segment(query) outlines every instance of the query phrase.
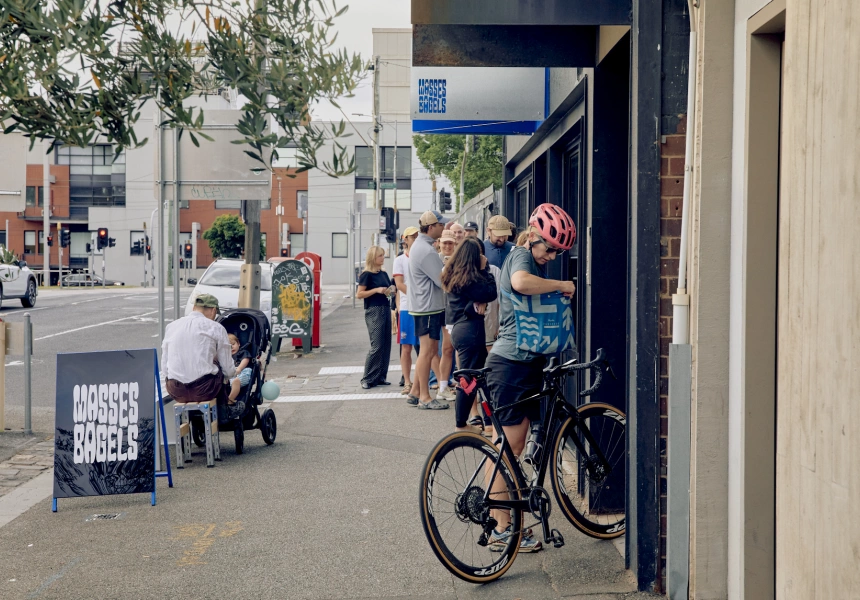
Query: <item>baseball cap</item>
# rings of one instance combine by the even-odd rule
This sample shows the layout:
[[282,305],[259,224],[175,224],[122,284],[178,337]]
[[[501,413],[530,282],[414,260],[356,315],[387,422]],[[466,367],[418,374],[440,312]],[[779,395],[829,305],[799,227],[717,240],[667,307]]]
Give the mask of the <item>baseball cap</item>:
[[470,221],[465,223],[464,228],[466,230],[470,230],[477,231],[480,229],[479,228],[476,222],[472,222]]
[[409,226],[402,232],[401,237],[404,238],[409,237],[417,233],[419,233],[419,229],[418,228],[413,226]]
[[213,295],[209,294],[200,294],[195,298],[194,302],[195,306],[199,306],[205,308],[214,308],[219,309],[219,302],[217,298]]
[[510,222],[502,215],[495,215],[488,221],[487,229],[491,230],[496,235],[512,235],[512,227]]
[[440,242],[445,242],[447,241],[456,243],[456,236],[454,232],[450,230],[446,230],[441,234]]
[[437,211],[425,211],[421,216],[419,220],[420,227],[426,226],[438,223],[441,224],[445,224],[449,222],[449,219],[445,218],[442,214]]

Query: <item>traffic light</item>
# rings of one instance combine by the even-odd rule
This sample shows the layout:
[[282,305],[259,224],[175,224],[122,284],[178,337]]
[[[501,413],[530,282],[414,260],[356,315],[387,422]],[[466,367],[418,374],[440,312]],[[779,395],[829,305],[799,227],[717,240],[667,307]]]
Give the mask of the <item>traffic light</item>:
[[90,243],[86,243],[86,253],[89,254],[92,252],[92,246]]
[[440,203],[440,212],[444,213],[447,209],[449,211],[452,209],[451,192],[446,192],[443,188],[439,193]]
[[97,249],[101,250],[109,245],[108,238],[108,228],[98,228],[97,233]]
[[149,239],[148,235],[145,235],[144,242],[145,249],[146,255],[147,260],[151,260],[151,248]]
[[399,213],[391,207],[385,207],[380,210],[380,232],[385,234],[386,238],[389,243],[395,243],[397,240],[397,229],[399,225]]
[[108,247],[115,247],[116,243],[116,242],[115,238],[109,238],[108,241]]
[[193,248],[191,243],[187,242],[184,246],[184,258],[187,259],[191,259],[193,255]]
[[54,246],[53,245],[53,236],[51,235],[50,234],[47,238],[47,245],[50,247]]
[[287,257],[289,256],[289,252],[287,248],[282,248],[280,251],[280,256],[283,257]]
[[133,244],[131,254],[134,255],[140,255],[143,253],[142,250],[142,243],[140,240],[136,240]]
[[60,237],[61,247],[70,247],[70,229],[62,229],[60,232]]

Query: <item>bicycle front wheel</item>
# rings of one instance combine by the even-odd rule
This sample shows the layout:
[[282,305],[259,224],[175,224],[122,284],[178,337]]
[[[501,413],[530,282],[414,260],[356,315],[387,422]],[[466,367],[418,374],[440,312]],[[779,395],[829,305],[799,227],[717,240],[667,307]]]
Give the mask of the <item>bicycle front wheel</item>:
[[[425,464],[422,474],[420,494],[421,517],[424,531],[435,555],[451,573],[464,580],[474,583],[485,583],[497,579],[508,570],[518,553],[521,536],[522,515],[520,510],[490,509],[484,500],[486,489],[491,488],[490,499],[519,499],[518,479],[512,466],[506,456],[501,456],[501,463],[495,481],[491,482],[492,474],[500,456],[498,449],[484,438],[474,433],[458,432],[443,438],[432,451]],[[487,544],[486,533],[492,519],[499,523],[501,529],[509,518],[512,533],[500,542]]]
[[[619,409],[604,403],[589,403],[578,408],[581,421],[570,418],[560,427],[553,446],[552,481],[555,494],[563,513],[574,526],[585,534],[598,539],[612,539],[625,533],[626,481],[625,464],[626,450],[626,416]],[[587,428],[595,445],[590,444],[583,432],[583,428]]]

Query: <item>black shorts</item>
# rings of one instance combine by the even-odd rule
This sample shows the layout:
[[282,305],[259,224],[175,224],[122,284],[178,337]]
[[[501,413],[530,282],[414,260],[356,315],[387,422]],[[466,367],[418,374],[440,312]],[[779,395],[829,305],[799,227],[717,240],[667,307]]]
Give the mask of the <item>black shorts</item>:
[[415,327],[415,333],[418,338],[427,335],[432,339],[438,341],[442,339],[441,335],[441,330],[444,325],[444,311],[428,315],[414,315]]
[[503,426],[511,426],[520,424],[526,416],[532,422],[539,421],[541,417],[539,400],[519,405],[509,409],[504,409],[504,407],[522,398],[539,393],[542,389],[543,375],[542,371],[546,363],[545,359],[541,358],[530,362],[512,361],[491,352],[486,362],[486,367],[491,367],[492,371],[487,376],[487,382],[495,407],[497,417]]

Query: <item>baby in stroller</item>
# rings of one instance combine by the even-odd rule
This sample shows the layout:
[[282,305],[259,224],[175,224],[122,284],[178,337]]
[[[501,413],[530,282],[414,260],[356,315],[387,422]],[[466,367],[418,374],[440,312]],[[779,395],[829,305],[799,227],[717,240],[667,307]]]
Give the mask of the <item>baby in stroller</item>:
[[228,340],[230,341],[232,357],[236,368],[237,375],[230,380],[231,390],[228,397],[228,404],[235,404],[236,399],[241,392],[241,388],[249,385],[252,374],[250,363],[253,357],[246,347],[240,346],[240,342],[236,335],[232,334],[228,334]]

